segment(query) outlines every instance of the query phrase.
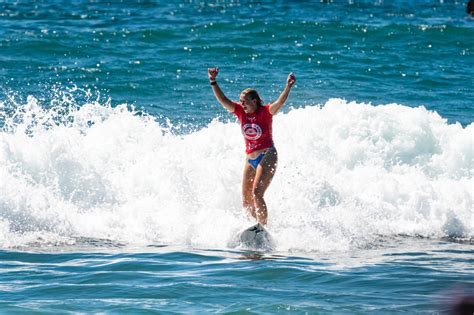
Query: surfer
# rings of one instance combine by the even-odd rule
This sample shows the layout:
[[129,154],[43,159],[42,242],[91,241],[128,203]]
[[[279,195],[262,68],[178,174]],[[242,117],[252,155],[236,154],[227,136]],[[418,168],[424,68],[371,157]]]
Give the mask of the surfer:
[[294,74],[290,73],[287,79],[286,86],[276,101],[270,104],[264,105],[256,90],[247,88],[241,92],[239,103],[234,102],[227,98],[218,85],[216,79],[218,72],[218,68],[208,68],[208,75],[213,92],[216,98],[222,105],[226,109],[235,115],[239,119],[246,146],[246,158],[244,169],[242,186],[243,206],[249,213],[253,217],[260,223],[264,225],[267,223],[267,207],[264,198],[264,194],[271,182],[276,170],[278,159],[278,155],[273,143],[272,134],[272,117],[277,114],[288,98],[291,89],[296,81]]

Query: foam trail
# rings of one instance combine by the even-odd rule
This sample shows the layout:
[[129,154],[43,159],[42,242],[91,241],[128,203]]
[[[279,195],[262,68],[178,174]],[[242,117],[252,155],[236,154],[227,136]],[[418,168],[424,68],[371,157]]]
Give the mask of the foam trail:
[[[140,244],[174,244],[201,247],[224,247],[236,231],[250,224],[241,210],[240,190],[243,161],[243,141],[238,124],[214,121],[204,128],[184,135],[177,135],[148,115],[140,115],[124,106],[114,108],[96,101],[77,106],[57,106],[44,110],[34,97],[29,97],[27,103],[17,107],[14,113],[5,114],[4,131],[0,133],[0,247],[28,246],[34,243],[74,243],[77,237],[103,238]],[[437,114],[421,107],[411,108],[395,104],[380,106],[352,103],[333,98],[323,106],[310,106],[277,115],[274,120],[274,138],[279,154],[278,171],[266,197],[270,211],[269,227],[281,251],[343,250],[369,246],[380,238],[401,235],[419,235],[427,237],[455,237],[472,239],[474,234],[473,197],[473,147],[474,123],[464,128],[458,124],[449,124]]]

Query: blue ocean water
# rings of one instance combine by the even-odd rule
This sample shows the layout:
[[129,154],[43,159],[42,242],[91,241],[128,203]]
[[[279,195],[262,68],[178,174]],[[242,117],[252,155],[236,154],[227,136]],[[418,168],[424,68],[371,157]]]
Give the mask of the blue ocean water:
[[[5,1],[0,4],[0,313],[290,313],[436,313],[450,311],[463,297],[474,295],[474,109],[472,56],[474,32],[474,20],[466,14],[465,1],[208,1],[78,1]],[[252,224],[241,208],[240,189],[245,146],[237,122],[216,102],[207,80],[207,67],[219,66],[219,83],[229,98],[237,100],[242,89],[254,86],[268,103],[277,98],[289,72],[294,72],[298,80],[282,113],[274,118],[274,139],[279,152],[279,169],[266,195],[269,212],[268,228],[277,245],[271,252],[229,246],[229,240],[239,231]]]

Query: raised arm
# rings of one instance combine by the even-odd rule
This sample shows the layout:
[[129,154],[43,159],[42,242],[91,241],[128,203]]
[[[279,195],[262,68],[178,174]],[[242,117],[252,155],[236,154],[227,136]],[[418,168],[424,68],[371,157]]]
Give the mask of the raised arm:
[[283,91],[276,101],[271,104],[270,105],[269,110],[272,115],[277,115],[275,114],[279,111],[286,101],[289,95],[291,89],[296,81],[296,79],[293,73],[290,73],[288,76],[286,85]]
[[214,94],[216,98],[221,104],[226,109],[231,112],[235,112],[235,105],[231,100],[227,98],[217,83],[216,78],[218,74],[218,68],[209,68],[208,70],[208,74],[211,86]]

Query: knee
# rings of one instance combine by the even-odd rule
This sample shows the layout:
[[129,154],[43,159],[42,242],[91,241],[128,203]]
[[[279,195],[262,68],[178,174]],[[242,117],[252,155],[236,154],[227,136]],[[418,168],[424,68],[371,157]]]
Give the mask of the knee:
[[264,193],[264,189],[262,187],[256,186],[255,188],[254,186],[252,193],[254,198],[261,199],[263,198]]

